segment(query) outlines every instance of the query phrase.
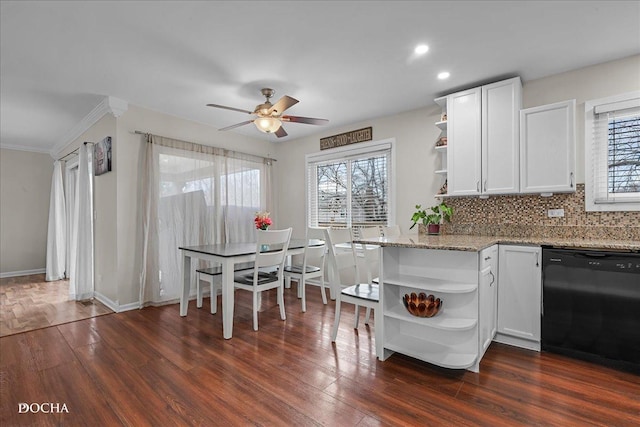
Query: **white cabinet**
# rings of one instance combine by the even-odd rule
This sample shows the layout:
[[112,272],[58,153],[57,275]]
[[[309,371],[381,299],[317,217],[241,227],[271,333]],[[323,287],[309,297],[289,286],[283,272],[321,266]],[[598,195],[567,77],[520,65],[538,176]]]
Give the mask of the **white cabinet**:
[[482,87],[482,183],[481,194],[512,194],[519,192],[519,114],[522,102],[521,97],[522,88],[519,77],[487,85]]
[[509,245],[499,245],[499,252],[498,319],[496,341],[540,351],[541,325],[541,268],[542,260],[540,247],[536,247]]
[[471,195],[510,194],[519,192],[519,111],[521,107],[521,97],[522,87],[519,77],[506,80],[446,96],[446,110],[448,117],[448,195],[456,196]]
[[498,245],[494,245],[480,252],[479,294],[479,340],[481,356],[486,351],[496,334],[497,328],[497,306],[498,274]]
[[520,111],[520,137],[521,193],[540,193],[575,192],[575,170],[576,166],[575,151],[575,100],[571,100],[527,109]]
[[[385,246],[382,250],[381,286],[380,301],[383,313],[382,332],[378,335],[382,341],[382,360],[397,352],[443,367],[457,369],[468,369],[477,373],[484,350],[480,350],[479,329],[479,311],[483,309],[479,301],[479,252],[424,249]],[[441,311],[433,318],[422,318],[414,316],[407,311],[402,300],[403,296],[413,292],[431,294],[443,301]],[[495,316],[495,312],[486,315],[489,319]]]
[[476,195],[480,194],[481,170],[481,88],[476,88],[447,96],[448,134],[448,154],[447,158],[448,164],[448,195]]

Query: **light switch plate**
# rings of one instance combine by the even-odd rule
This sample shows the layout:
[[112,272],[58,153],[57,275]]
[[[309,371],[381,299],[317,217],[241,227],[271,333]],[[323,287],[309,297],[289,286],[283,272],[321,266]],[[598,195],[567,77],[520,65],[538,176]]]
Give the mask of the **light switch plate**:
[[548,212],[548,216],[549,218],[560,217],[564,217],[564,209],[549,209]]

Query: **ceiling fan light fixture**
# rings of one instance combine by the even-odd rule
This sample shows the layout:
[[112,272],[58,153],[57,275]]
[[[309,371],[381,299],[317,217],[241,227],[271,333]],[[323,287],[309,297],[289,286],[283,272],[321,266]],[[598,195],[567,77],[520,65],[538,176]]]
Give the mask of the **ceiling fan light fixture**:
[[254,123],[258,129],[262,132],[267,133],[275,133],[281,126],[281,121],[276,118],[270,117],[261,117],[254,120]]

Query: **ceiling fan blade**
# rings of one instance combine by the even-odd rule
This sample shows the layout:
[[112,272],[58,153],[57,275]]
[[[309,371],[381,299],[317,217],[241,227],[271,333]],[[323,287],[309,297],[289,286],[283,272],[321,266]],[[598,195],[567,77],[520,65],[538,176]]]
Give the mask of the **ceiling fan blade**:
[[281,125],[278,130],[275,133],[275,135],[279,138],[284,137],[288,135],[287,133]]
[[253,114],[253,112],[251,111],[226,106],[214,104],[206,104],[207,106],[212,107],[225,109],[235,111],[249,114]]
[[283,116],[280,120],[299,123],[318,125],[323,125],[329,122],[327,119],[312,118],[296,116]]
[[249,120],[249,121],[242,122],[240,123],[225,127],[226,128],[217,129],[220,131],[225,131],[229,130],[245,125],[253,122],[253,120]]
[[299,101],[291,97],[285,95],[281,98],[269,109],[267,114],[270,114],[274,112],[277,114],[282,114],[285,110],[298,103]]

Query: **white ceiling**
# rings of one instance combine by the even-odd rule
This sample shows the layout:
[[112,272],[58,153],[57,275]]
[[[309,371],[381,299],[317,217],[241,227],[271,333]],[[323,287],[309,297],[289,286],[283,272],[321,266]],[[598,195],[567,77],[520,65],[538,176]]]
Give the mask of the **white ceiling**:
[[[1,145],[46,152],[65,141],[72,129],[108,95],[133,104],[221,128],[251,118],[245,114],[206,107],[207,102],[251,110],[264,99],[258,89],[268,86],[276,90],[275,100],[285,94],[301,100],[287,114],[330,119],[329,128],[432,105],[434,97],[492,80],[519,75],[525,82],[546,76],[640,53],[640,1],[458,1],[454,2],[418,1],[223,2],[151,1],[33,1],[2,1],[0,11]],[[320,131],[316,126],[288,122],[285,126],[289,140]],[[252,124],[230,131],[277,142],[276,136],[259,133]],[[414,57],[413,49],[417,43],[427,43],[431,50],[423,57]],[[441,82],[435,77],[442,69],[451,72],[451,78]]]

